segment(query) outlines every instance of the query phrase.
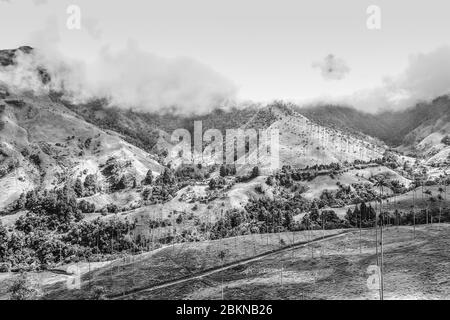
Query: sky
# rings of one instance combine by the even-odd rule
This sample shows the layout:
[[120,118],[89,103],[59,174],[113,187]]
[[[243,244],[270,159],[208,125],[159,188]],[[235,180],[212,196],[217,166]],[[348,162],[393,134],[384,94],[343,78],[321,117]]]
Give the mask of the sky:
[[[447,0],[410,1],[320,0],[310,1],[288,0],[121,0],[110,1],[101,0],[0,0],[0,48],[12,48],[27,44],[49,48],[68,58],[86,63],[86,75],[102,84],[98,90],[102,91],[108,85],[117,87],[118,83],[104,80],[98,73],[107,70],[111,65],[98,68],[93,66],[106,56],[116,65],[127,60],[117,74],[108,74],[109,78],[120,75],[135,76],[129,69],[142,73],[126,54],[132,50],[133,59],[142,63],[149,62],[145,72],[152,73],[156,67],[158,75],[139,74],[139,80],[130,80],[130,85],[140,86],[141,91],[122,91],[122,95],[135,97],[132,102],[144,104],[168,104],[193,99],[187,109],[217,96],[264,102],[279,99],[302,103],[326,102],[347,103],[365,111],[408,106],[416,100],[427,99],[450,90],[450,79],[447,72],[450,67],[449,11],[450,4]],[[66,11],[69,5],[77,5],[81,10],[81,30],[69,30],[66,25],[69,15]],[[371,4],[380,7],[381,29],[369,30],[366,23],[369,15],[366,11]],[[139,97],[140,93],[156,92],[158,98],[146,99]],[[165,91],[175,82],[189,88]],[[179,68],[186,70],[181,74],[173,69]],[[207,94],[197,94],[206,87]],[[186,75],[187,71],[201,76]]]

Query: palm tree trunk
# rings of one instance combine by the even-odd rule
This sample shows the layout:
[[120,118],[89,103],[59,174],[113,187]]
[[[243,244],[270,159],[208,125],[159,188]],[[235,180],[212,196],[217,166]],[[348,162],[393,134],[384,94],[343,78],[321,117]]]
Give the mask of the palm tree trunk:
[[[420,182],[422,183],[421,187],[422,199],[422,204],[424,201],[424,195],[423,197],[424,191],[423,180]],[[425,208],[426,218],[426,223],[424,224],[428,224],[428,212],[427,208]]]
[[440,206],[439,221],[439,226],[440,228],[441,221],[442,209],[442,205]]
[[[325,219],[323,211],[322,212],[322,240],[325,238]],[[324,246],[323,241],[321,244],[322,253],[322,257],[324,254]]]
[[359,237],[360,251],[360,255],[362,252],[362,228],[361,230],[362,224],[362,214],[360,209],[360,215],[359,213],[360,217],[359,230],[360,231],[359,233]]
[[383,218],[382,205],[383,191],[383,187],[381,183],[380,185],[381,192],[380,213],[381,217],[380,236],[380,251],[381,255],[380,260],[380,300],[383,300],[383,290],[384,292],[383,283]]
[[377,212],[377,208],[375,208],[375,234],[376,250],[377,266],[379,265],[378,256],[378,216],[376,212]]
[[383,224],[380,229],[381,247],[381,261],[380,268],[381,286],[381,300],[385,299],[384,298],[384,286],[383,269]]
[[415,216],[416,210],[415,206],[416,196],[416,190],[414,185],[413,196],[413,240],[415,240],[416,229],[415,220]]

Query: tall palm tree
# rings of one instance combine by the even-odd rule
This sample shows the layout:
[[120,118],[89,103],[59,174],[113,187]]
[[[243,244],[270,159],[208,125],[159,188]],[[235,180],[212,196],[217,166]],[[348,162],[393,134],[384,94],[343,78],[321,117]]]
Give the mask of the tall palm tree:
[[[430,196],[428,200],[429,204],[431,205],[435,203],[436,201],[436,199],[435,198]],[[429,216],[430,214],[430,220],[432,226],[433,223],[433,218],[431,209],[428,211],[430,211]]]
[[416,218],[416,209],[417,187],[421,186],[420,185],[420,183],[417,177],[413,183],[413,221],[413,237],[415,240],[416,230],[416,224],[415,226]]
[[380,233],[380,278],[380,299],[383,300],[384,283],[383,276],[383,215],[382,210],[383,188],[387,186],[387,182],[385,178],[386,177],[380,177],[375,184],[376,187],[377,185],[380,189],[380,216],[381,220]]
[[376,250],[377,266],[379,265],[378,252],[378,223],[377,206],[377,202],[381,202],[381,200],[380,198],[376,198],[375,201],[375,238]]
[[444,172],[444,199],[446,203],[447,197],[447,187],[449,180],[448,181],[448,176],[447,172]]
[[[430,223],[429,222],[429,203],[431,203],[430,198],[432,195],[431,191],[428,188],[424,193],[428,196],[426,208],[425,211],[426,209],[426,224]],[[423,191],[422,192],[423,194]]]
[[[421,190],[422,206],[424,203],[424,189],[423,180],[421,180]],[[426,210],[426,225],[428,222],[428,215],[427,217],[428,212]]]
[[448,179],[448,175],[446,171],[444,173],[444,201],[446,205],[446,209],[448,208],[447,205],[447,186],[449,181]]
[[[424,198],[424,181],[428,180],[427,179],[427,172],[426,168],[423,168],[420,180],[421,180],[421,187],[422,201],[423,205],[425,203]],[[426,224],[428,224],[428,208],[425,208],[426,212]]]
[[360,253],[362,253],[362,214],[361,209],[360,207],[359,216],[359,235],[360,249]]
[[[442,193],[444,193],[444,187],[443,189],[441,185],[438,189],[439,195],[438,197],[440,205],[439,212],[439,226],[441,222],[442,208],[442,199],[443,201]],[[440,179],[441,183],[442,183],[442,178]]]

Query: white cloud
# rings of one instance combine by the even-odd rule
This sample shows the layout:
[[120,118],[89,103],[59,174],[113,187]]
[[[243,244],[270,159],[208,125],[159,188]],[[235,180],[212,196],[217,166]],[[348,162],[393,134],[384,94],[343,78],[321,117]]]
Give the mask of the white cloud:
[[418,54],[410,56],[407,68],[399,75],[392,77],[386,77],[383,82],[379,87],[361,92],[357,92],[352,96],[347,98],[348,102],[358,108],[369,111],[375,111],[381,109],[387,109],[392,110],[401,109],[412,106],[419,101],[435,99],[438,96],[450,93],[450,47],[445,46],[428,53],[422,54]]
[[87,17],[82,20],[82,26],[85,27],[85,28],[91,37],[97,40],[101,38],[102,32],[99,22],[97,19],[89,17]]
[[409,58],[408,64],[404,71],[395,76],[386,76],[380,85],[376,87],[357,91],[350,95],[346,96],[335,96],[319,97],[306,102],[303,104],[319,104],[328,103],[349,105],[363,111],[372,112],[376,112],[382,110],[399,110],[414,106],[417,102],[431,100],[441,95],[450,94],[450,46],[445,46],[428,53],[412,55]]
[[[209,67],[190,58],[178,58],[168,59],[140,49],[137,44],[130,42],[123,50],[113,51],[106,47],[101,50],[93,62],[75,61],[61,55],[57,50],[57,46],[60,39],[55,19],[49,19],[44,29],[34,34],[31,44],[37,48],[32,55],[19,54],[17,65],[0,68],[0,81],[7,83],[17,90],[32,90],[38,93],[43,91],[54,90],[64,90],[68,98],[79,101],[85,101],[92,98],[101,97],[109,98],[111,103],[120,107],[137,109],[148,111],[172,110],[179,113],[204,113],[221,106],[234,99],[236,94],[236,88],[234,84]],[[43,85],[36,71],[37,67],[44,67],[53,79],[50,83]]]
[[314,62],[312,65],[313,68],[318,68],[321,72],[322,77],[326,80],[342,80],[350,71],[350,69],[344,60],[336,57],[332,54],[328,54],[321,62]]

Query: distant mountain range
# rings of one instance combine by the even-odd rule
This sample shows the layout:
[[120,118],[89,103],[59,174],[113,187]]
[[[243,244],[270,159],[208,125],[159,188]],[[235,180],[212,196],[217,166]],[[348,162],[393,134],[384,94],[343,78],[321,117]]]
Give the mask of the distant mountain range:
[[350,107],[335,105],[324,105],[311,107],[299,108],[298,111],[305,116],[324,125],[331,126],[344,130],[350,130],[364,133],[371,136],[379,138],[392,147],[398,147],[402,145],[408,146],[412,146],[416,143],[420,143],[420,140],[426,138],[423,134],[417,136],[413,133],[421,128],[427,127],[433,132],[440,132],[442,135],[449,134],[450,110],[450,100],[449,96],[443,96],[437,98],[430,102],[423,102],[404,110],[398,111],[386,111],[375,114],[363,112]]

